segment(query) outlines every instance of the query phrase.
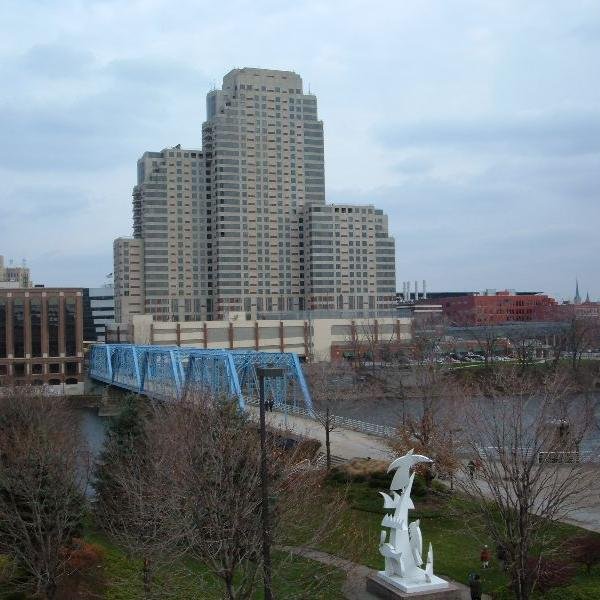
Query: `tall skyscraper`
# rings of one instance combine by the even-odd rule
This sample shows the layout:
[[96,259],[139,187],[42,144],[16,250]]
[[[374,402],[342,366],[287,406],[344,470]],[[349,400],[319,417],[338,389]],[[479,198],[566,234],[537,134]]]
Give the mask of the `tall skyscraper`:
[[304,277],[305,255],[303,214],[306,204],[325,204],[323,125],[318,119],[316,96],[304,93],[301,77],[293,72],[246,68],[233,70],[224,77],[222,89],[209,92],[207,99],[207,120],[203,126],[203,147],[206,158],[208,192],[214,205],[212,267],[212,285],[215,317],[219,318],[229,311],[264,312],[303,309],[306,281]]
[[[203,150],[186,150],[178,146],[158,152],[146,152],[138,162],[138,182],[133,191],[134,238],[115,240],[115,304],[117,321],[127,321],[131,314],[148,313],[161,320],[189,320],[220,319],[232,312],[243,312],[249,317],[280,311],[292,311],[327,306],[392,308],[395,291],[393,240],[387,236],[387,218],[372,206],[354,207],[355,212],[325,206],[323,123],[318,120],[316,96],[304,93],[301,77],[293,72],[246,68],[233,70],[224,77],[222,88],[207,93],[207,118],[202,127]],[[332,247],[332,262],[327,270],[309,269],[310,244],[305,228],[309,220],[315,224],[311,235],[318,241],[316,221],[326,215],[331,221],[331,238],[339,238]],[[128,264],[129,257],[141,256],[140,264]],[[342,237],[333,231],[340,227],[345,230]],[[361,238],[354,245],[350,238],[355,234]],[[326,279],[326,273],[346,269]],[[327,294],[335,300],[316,299]],[[323,215],[315,216],[321,206]]]

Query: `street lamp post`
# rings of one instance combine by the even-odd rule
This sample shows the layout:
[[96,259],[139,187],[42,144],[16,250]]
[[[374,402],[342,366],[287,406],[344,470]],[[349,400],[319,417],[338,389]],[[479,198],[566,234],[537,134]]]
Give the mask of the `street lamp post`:
[[268,471],[266,441],[265,388],[265,380],[283,377],[285,369],[277,367],[260,367],[256,369],[259,382],[260,437],[261,451],[261,486],[262,498],[261,502],[262,522],[262,537],[264,592],[264,600],[273,600],[271,574],[272,570],[271,565],[270,544],[271,544],[269,507],[268,502]]

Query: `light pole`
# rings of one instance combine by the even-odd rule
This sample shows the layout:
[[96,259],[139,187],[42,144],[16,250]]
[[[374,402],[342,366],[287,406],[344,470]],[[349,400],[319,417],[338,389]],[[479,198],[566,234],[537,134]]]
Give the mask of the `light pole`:
[[266,439],[265,391],[265,380],[283,377],[285,370],[279,367],[260,367],[256,369],[259,382],[260,433],[261,453],[261,487],[262,497],[261,501],[262,523],[262,537],[264,589],[264,600],[273,600],[271,576],[271,563],[270,546],[271,542],[270,535],[270,522],[268,502],[268,473]]

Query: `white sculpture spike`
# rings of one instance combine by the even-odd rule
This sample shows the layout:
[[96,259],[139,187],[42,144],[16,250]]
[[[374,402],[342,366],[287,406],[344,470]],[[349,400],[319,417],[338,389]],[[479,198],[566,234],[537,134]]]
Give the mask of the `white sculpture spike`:
[[433,572],[433,556],[432,545],[430,541],[429,545],[427,557],[427,561],[425,571],[426,579],[428,582],[432,582]]
[[410,476],[410,470],[414,465],[425,462],[431,463],[433,461],[427,457],[413,454],[414,450],[410,450],[405,456],[396,459],[388,466],[388,473],[394,470],[396,470],[390,486],[390,490],[398,490],[403,489],[408,485]]
[[402,577],[404,573],[404,564],[402,560],[402,552],[396,549],[393,545],[386,541],[387,534],[385,530],[382,530],[380,537],[380,545],[379,549],[381,554],[385,557],[385,572],[390,577],[397,575]]
[[412,522],[409,526],[409,534],[412,552],[417,566],[421,566],[423,564],[422,555],[422,536],[420,528],[420,520]]
[[383,496],[384,500],[384,509],[395,509],[398,507],[401,500],[401,496],[394,491],[393,491],[391,496],[383,492],[378,492]]
[[[395,511],[385,515],[382,520],[382,527],[389,528],[389,539],[385,528],[380,534],[379,552],[385,559],[385,571],[380,571],[378,575],[393,585],[406,592],[418,592],[444,588],[448,586],[447,582],[433,574],[433,551],[430,543],[425,568],[420,567],[423,563],[422,557],[423,543],[419,520],[409,524],[408,511],[415,508],[410,496],[415,474],[410,472],[413,465],[424,462],[433,462],[423,455],[415,455],[412,450],[404,456],[393,461],[388,468],[388,472],[396,470],[390,486],[391,495],[381,492],[385,509]],[[401,490],[400,495],[394,490]]]

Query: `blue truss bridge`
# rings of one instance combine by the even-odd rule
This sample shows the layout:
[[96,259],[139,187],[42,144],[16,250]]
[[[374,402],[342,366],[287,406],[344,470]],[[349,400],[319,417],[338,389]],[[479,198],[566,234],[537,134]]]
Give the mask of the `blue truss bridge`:
[[246,350],[221,350],[201,349],[173,346],[119,344],[99,344],[91,347],[89,361],[89,375],[91,379],[119,388],[160,400],[179,399],[190,393],[199,392],[236,399],[241,409],[245,408],[247,400],[258,398],[258,381],[256,369],[260,367],[278,367],[284,369],[284,377],[265,380],[265,396],[267,401],[282,407],[303,405],[312,415],[313,407],[311,398],[297,353],[265,352]]

